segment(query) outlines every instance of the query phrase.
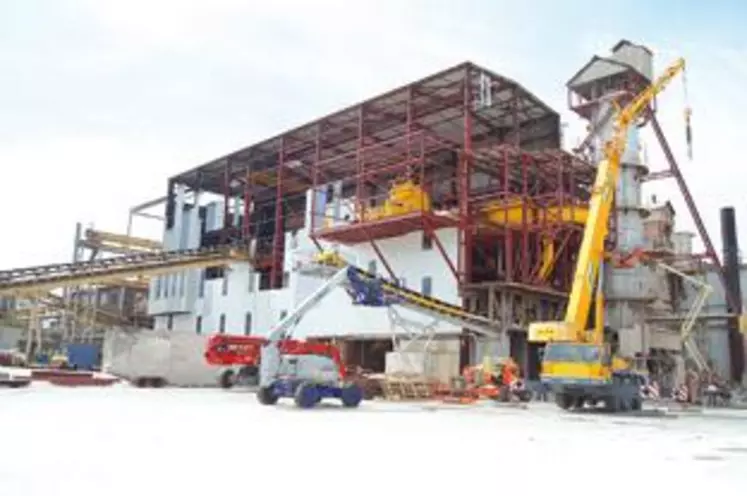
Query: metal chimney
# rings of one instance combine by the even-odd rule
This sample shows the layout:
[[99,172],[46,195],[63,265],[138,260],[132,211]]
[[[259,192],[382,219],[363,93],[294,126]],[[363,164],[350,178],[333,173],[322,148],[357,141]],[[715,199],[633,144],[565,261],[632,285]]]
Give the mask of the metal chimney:
[[[741,314],[742,308],[734,308],[730,301],[733,300],[741,306],[742,299],[740,283],[740,266],[738,242],[736,232],[735,209],[731,207],[723,207],[720,212],[723,258],[724,279],[726,284],[725,293],[734,296],[731,300],[727,296],[727,313]],[[744,370],[745,355],[744,350],[744,340],[739,330],[739,325],[737,319],[731,319],[728,325],[728,334],[730,353],[730,361],[731,381],[741,383]]]

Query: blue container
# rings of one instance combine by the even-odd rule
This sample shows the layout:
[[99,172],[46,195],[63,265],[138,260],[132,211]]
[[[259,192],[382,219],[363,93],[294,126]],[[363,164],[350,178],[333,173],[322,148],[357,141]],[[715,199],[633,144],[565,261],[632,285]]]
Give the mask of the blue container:
[[78,343],[73,344],[68,344],[66,348],[67,356],[69,365],[81,370],[93,370],[99,368],[100,346],[94,344]]

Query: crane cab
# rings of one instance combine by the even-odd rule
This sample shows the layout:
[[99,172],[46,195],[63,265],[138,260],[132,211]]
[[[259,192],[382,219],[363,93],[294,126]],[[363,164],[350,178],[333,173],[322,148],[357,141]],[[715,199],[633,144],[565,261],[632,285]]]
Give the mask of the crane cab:
[[610,411],[640,410],[641,406],[640,387],[646,379],[637,371],[633,370],[629,362],[613,355],[609,344],[603,344],[572,342],[549,342],[545,348],[541,372],[541,381],[550,387],[555,395],[556,403],[564,409],[581,408],[588,404],[595,406],[602,403]]
[[541,372],[541,380],[551,385],[555,383],[572,384],[601,384],[609,380],[612,368],[609,346],[593,344],[570,342],[549,342],[545,348]]

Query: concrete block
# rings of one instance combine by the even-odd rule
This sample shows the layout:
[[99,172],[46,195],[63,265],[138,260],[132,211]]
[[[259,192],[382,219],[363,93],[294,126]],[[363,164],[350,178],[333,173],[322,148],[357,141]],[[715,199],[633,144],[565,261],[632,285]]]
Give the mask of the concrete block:
[[127,379],[134,379],[140,377],[162,377],[171,385],[185,387],[206,387],[217,386],[218,377],[224,368],[210,366],[204,360],[203,355],[207,336],[144,330],[132,332],[126,332],[119,330],[111,330],[105,337],[103,351],[103,371]]
[[411,352],[390,352],[386,354],[385,361],[385,372],[388,374],[398,374],[417,375],[438,380],[445,383],[452,377],[458,374],[459,358],[458,353],[441,352]]

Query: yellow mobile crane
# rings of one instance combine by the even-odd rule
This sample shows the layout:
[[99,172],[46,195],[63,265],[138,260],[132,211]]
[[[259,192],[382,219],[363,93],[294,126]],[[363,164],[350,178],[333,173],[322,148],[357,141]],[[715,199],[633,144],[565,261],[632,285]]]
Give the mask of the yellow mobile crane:
[[[536,322],[529,325],[528,334],[529,341],[547,343],[542,361],[541,380],[552,388],[558,405],[565,409],[603,403],[608,411],[637,410],[641,408],[640,386],[643,377],[630,369],[626,361],[613,356],[609,343],[605,343],[604,336],[603,302],[601,274],[601,265],[605,255],[604,245],[613,198],[619,177],[621,159],[626,147],[628,130],[649,106],[653,100],[685,67],[685,59],[679,59],[657,79],[623,108],[618,109],[613,136],[604,146],[604,157],[598,165],[582,242],[579,253],[572,287],[564,321],[554,322]],[[596,321],[593,331],[585,330],[589,319],[595,282],[597,282],[596,299]]]

